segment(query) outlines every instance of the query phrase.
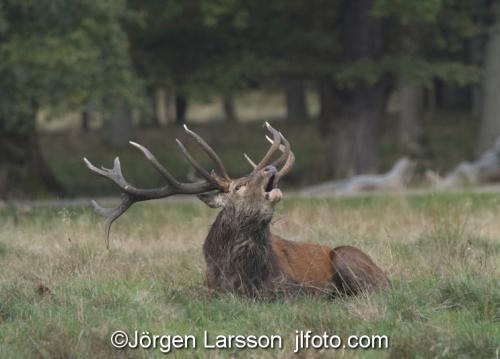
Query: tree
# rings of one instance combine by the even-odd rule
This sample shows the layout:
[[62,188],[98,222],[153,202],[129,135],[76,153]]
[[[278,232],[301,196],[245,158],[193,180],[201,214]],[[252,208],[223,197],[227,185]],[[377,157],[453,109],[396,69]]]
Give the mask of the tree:
[[[368,172],[374,170],[376,165],[381,125],[388,93],[398,83],[418,90],[407,92],[414,106],[405,106],[406,117],[412,124],[400,126],[406,130],[417,124],[413,119],[420,118],[419,93],[436,78],[464,86],[477,78],[477,68],[469,65],[463,55],[463,42],[473,31],[472,17],[469,12],[473,2],[466,0],[435,1],[363,0],[347,1],[343,0],[306,2],[297,0],[287,1],[239,1],[223,2],[214,0],[204,2],[205,9],[209,8],[213,21],[227,40],[224,54],[231,55],[239,61],[221,61],[223,72],[211,71],[214,67],[204,67],[212,75],[222,73],[233,63],[233,69],[244,68],[253,69],[239,72],[244,76],[227,76],[231,79],[246,78],[257,84],[285,84],[288,79],[304,79],[316,82],[320,91],[321,105],[320,128],[329,143],[330,150],[328,154],[331,172],[344,176],[350,173]],[[415,29],[417,35],[429,40],[418,51],[408,52],[402,39],[409,28]],[[294,100],[288,104],[301,104],[302,100]],[[411,136],[419,138],[418,129]]]
[[423,141],[424,131],[423,117],[424,115],[424,89],[422,85],[418,84],[414,85],[401,81],[398,88],[399,102],[399,122],[398,131],[400,147],[403,153],[412,156],[420,157],[423,151],[424,139]]
[[129,4],[133,10],[140,14],[142,21],[129,23],[127,27],[127,32],[130,39],[133,62],[138,73],[143,77],[150,88],[155,89],[162,88],[174,94],[175,112],[176,123],[183,123],[187,120],[186,116],[190,99],[193,95],[203,94],[207,87],[212,91],[219,86],[215,79],[215,74],[219,73],[217,66],[209,67],[218,60],[224,64],[223,60],[227,46],[224,40],[227,33],[215,26],[208,25],[204,13],[204,2],[189,0],[175,0],[166,2],[159,0],[148,0],[144,1],[130,0]]
[[343,2],[339,8],[339,19],[337,23],[338,42],[342,50],[335,58],[337,68],[334,75],[325,74],[321,81],[321,127],[328,139],[330,149],[329,153],[331,160],[330,165],[335,175],[342,176],[350,174],[371,172],[376,164],[380,126],[388,93],[389,80],[383,72],[379,70],[382,58],[387,48],[385,26],[383,21],[372,16],[373,0],[358,0],[357,1]]
[[420,157],[429,150],[424,148],[426,135],[423,121],[424,111],[424,92],[426,88],[431,88],[437,83],[462,87],[478,80],[479,69],[467,51],[467,45],[478,31],[475,21],[477,3],[466,0],[457,0],[441,1],[429,0],[401,2],[397,0],[377,0],[374,5],[373,15],[390,21],[390,46],[383,58],[382,67],[393,79],[399,95],[399,135],[400,147],[402,151],[415,157]]
[[271,2],[260,0],[248,2],[237,1],[206,0],[202,4],[203,23],[217,37],[217,56],[205,56],[204,66],[196,74],[196,84],[201,83],[226,97],[231,96],[251,88],[284,88],[287,101],[287,116],[292,120],[302,120],[308,117],[304,83],[322,72],[325,67],[331,68],[328,56],[338,50],[331,28],[334,21],[337,1],[315,1],[310,3],[299,0],[279,0]]
[[235,102],[233,96],[229,95],[227,95],[223,97],[222,102],[223,107],[224,119],[228,122],[235,123],[239,120],[237,115]]
[[90,130],[91,115],[89,110],[87,109],[83,109],[80,114],[81,118],[80,119],[81,126],[81,130],[86,133],[88,133]]
[[113,103],[110,108],[109,114],[107,114],[107,121],[104,122],[103,127],[106,143],[113,147],[125,147],[132,137],[133,130],[132,121],[132,115],[130,107],[121,99],[117,98]]
[[187,96],[183,93],[177,93],[175,96],[175,120],[177,124],[183,124],[186,122],[186,118],[188,106],[188,100]]
[[481,152],[491,147],[500,134],[500,68],[500,4],[494,3],[492,7],[493,13],[493,20],[489,32],[489,38],[487,42],[484,61],[484,72],[482,78],[482,108],[479,135],[477,146],[477,152]]
[[375,162],[378,128],[387,93],[388,83],[384,73],[378,69],[385,48],[383,20],[372,16],[373,1],[358,0],[354,1],[316,1],[312,2],[279,0],[274,2],[262,1],[243,2],[234,1],[221,8],[220,1],[207,1],[212,5],[217,23],[230,24],[236,18],[243,18],[238,27],[232,30],[230,39],[234,50],[228,53],[238,53],[237,49],[246,49],[240,52],[240,62],[253,69],[257,69],[250,78],[257,83],[277,83],[287,87],[289,117],[297,119],[308,117],[303,87],[296,79],[319,81],[322,92],[321,126],[332,146],[329,163],[339,175],[352,171],[363,171],[371,169]]
[[[399,140],[399,146],[404,154],[418,157],[422,156],[424,143],[424,124],[423,120],[424,112],[424,85],[418,81],[412,81],[403,75],[399,75],[398,80],[397,88],[399,99],[399,124],[398,128]],[[421,56],[422,52],[421,48],[422,46],[419,29],[414,26],[403,26],[405,33],[401,38],[401,49],[407,54],[413,57]]]
[[113,99],[119,98],[132,102],[137,96],[140,86],[131,69],[128,51],[128,41],[121,24],[123,19],[129,15],[122,0],[100,1],[5,0],[0,5],[0,89],[0,101],[0,166],[5,174],[0,195],[22,194],[33,189],[44,189],[60,194],[63,190],[44,159],[39,145],[35,118],[39,110],[49,108],[53,110],[80,109],[83,104],[94,109],[104,108]]
[[307,106],[306,90],[305,86],[304,81],[300,79],[290,78],[285,83],[286,109],[287,107],[287,118],[289,121],[296,122],[305,121],[309,118]]

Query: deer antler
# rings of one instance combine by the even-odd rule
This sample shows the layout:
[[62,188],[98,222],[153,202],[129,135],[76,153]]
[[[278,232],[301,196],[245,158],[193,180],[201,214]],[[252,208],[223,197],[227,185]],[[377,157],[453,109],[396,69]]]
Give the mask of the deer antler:
[[265,167],[271,159],[274,154],[278,149],[280,145],[281,137],[280,133],[276,130],[267,122],[265,122],[265,127],[270,131],[273,136],[273,141],[271,146],[268,151],[257,165],[245,152],[244,155],[245,159],[251,164],[255,172]]
[[245,158],[251,165],[254,169],[254,171],[261,169],[267,165],[269,161],[277,150],[279,149],[282,154],[279,158],[271,164],[276,167],[283,165],[277,174],[278,177],[282,177],[286,175],[291,169],[295,161],[295,157],[291,149],[290,143],[286,139],[282,134],[282,133],[273,128],[267,121],[265,124],[266,128],[270,131],[274,138],[271,138],[266,135],[266,139],[271,143],[271,147],[261,161],[257,164],[245,153],[243,154]]
[[94,172],[113,181],[121,190],[121,203],[117,207],[111,208],[105,208],[98,205],[96,201],[92,201],[92,205],[96,213],[106,218],[105,219],[106,246],[109,250],[109,236],[112,223],[126,211],[133,204],[137,202],[168,197],[177,194],[198,194],[217,189],[227,191],[230,179],[220,159],[212,148],[197,134],[184,126],[186,132],[198,142],[210,158],[214,161],[219,172],[220,176],[214,173],[211,174],[202,167],[190,154],[180,140],[176,140],[183,154],[199,174],[206,179],[192,183],[186,182],[179,182],[167,169],[162,166],[151,152],[145,147],[137,143],[130,141],[129,143],[140,150],[157,171],[160,173],[167,183],[165,186],[159,188],[145,189],[141,189],[129,184],[122,174],[120,161],[118,157],[115,158],[113,168],[109,169],[103,167],[99,168],[95,167],[88,159],[84,158],[84,162],[89,169]]
[[[295,156],[291,150],[291,146],[284,136],[280,133],[281,140],[285,144],[279,146],[280,151],[282,152],[282,156],[272,164],[276,167],[280,166],[284,163],[283,167],[279,171],[277,174],[278,178],[286,175],[290,171],[293,166],[295,162]],[[270,143],[274,143],[273,139],[272,139],[267,136],[265,136]]]

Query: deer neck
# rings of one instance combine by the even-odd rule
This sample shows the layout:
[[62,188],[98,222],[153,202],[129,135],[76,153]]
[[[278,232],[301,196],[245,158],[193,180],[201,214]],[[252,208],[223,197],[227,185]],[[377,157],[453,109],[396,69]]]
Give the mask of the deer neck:
[[243,292],[247,294],[254,294],[266,289],[279,272],[279,268],[271,247],[271,241],[270,224],[272,216],[262,216],[246,213],[241,213],[230,208],[224,208],[218,215],[209,232],[204,245],[204,251],[208,266],[216,267],[221,274],[222,287],[232,291]]
[[221,246],[226,247],[234,247],[247,244],[253,246],[270,248],[270,226],[272,215],[249,211],[242,212],[230,207],[222,210],[218,215],[212,226],[207,239],[209,239]]

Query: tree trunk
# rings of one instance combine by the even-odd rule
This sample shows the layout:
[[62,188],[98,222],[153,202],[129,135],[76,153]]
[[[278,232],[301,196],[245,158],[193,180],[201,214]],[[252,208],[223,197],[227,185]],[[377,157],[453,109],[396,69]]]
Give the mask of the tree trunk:
[[424,88],[424,107],[428,114],[429,114],[433,117],[436,113],[437,110],[436,87],[435,81],[433,81],[429,87]]
[[[335,176],[344,176],[353,174],[368,173],[375,169],[378,150],[380,125],[387,101],[388,89],[388,79],[382,75],[376,82],[370,83],[363,79],[353,79],[349,85],[342,83],[336,83],[332,80],[323,79],[323,83],[330,87],[328,91],[333,97],[325,107],[322,103],[322,122],[327,122],[327,133],[329,144],[329,160]],[[342,3],[339,16],[342,20],[340,37],[340,44],[344,50],[340,61],[349,65],[361,60],[369,59],[373,61],[380,60],[385,52],[386,37],[383,20],[373,17],[371,11],[373,7],[374,0],[353,0]]]
[[424,135],[422,122],[423,110],[424,90],[422,85],[414,84],[401,83],[398,90],[399,94],[399,142],[403,153],[413,156],[420,157],[423,152],[423,135]]
[[238,122],[237,111],[236,113],[236,108],[233,96],[229,95],[225,95],[223,98],[223,107],[224,117],[225,121],[229,122],[234,123]]
[[159,101],[163,100],[158,96],[159,89],[155,87],[153,87],[149,89],[148,94],[152,108],[151,115],[151,119],[150,123],[148,127],[158,128],[160,127],[161,119],[159,111],[161,104]]
[[87,109],[83,109],[81,113],[81,128],[83,132],[88,133],[90,130],[90,113]]
[[482,101],[481,86],[475,83],[470,85],[471,97],[471,114],[475,119],[480,118],[481,114],[481,105]]
[[[469,51],[470,55],[470,59],[473,64],[479,67],[482,66],[483,59],[485,54],[484,49],[484,37],[477,35],[470,40],[470,47]],[[481,114],[481,104],[482,100],[481,85],[480,83],[474,83],[470,85],[470,90],[471,114],[475,119],[480,118]]]
[[63,195],[64,191],[63,187],[55,176],[45,160],[43,156],[42,150],[40,146],[38,134],[34,126],[31,131],[28,135],[27,141],[29,149],[29,158],[44,184],[49,192],[56,194]]
[[326,171],[329,176],[333,176],[339,178],[349,176],[354,172],[353,168],[354,158],[352,148],[350,123],[346,117],[339,116],[338,111],[339,107],[336,103],[335,88],[333,82],[326,79],[322,79],[319,84],[320,114],[319,128],[321,136],[327,139],[328,144],[327,149],[327,165]]
[[376,85],[358,85],[356,89],[350,90],[341,90],[343,93],[341,97],[349,96],[349,100],[341,111],[341,116],[344,122],[351,121],[351,127],[353,142],[353,162],[354,174],[358,174],[369,173],[375,171],[378,157],[378,148],[380,140],[380,128],[387,100],[387,87],[385,81],[381,81]]
[[333,122],[335,109],[334,86],[332,82],[325,78],[324,78],[319,81],[318,88],[318,92],[320,105],[319,118],[319,129],[320,135],[325,139],[330,131],[331,123]]
[[326,135],[328,143],[328,161],[330,168],[329,172],[336,177],[344,177],[371,172],[375,169],[379,144],[381,119],[384,112],[387,99],[387,82],[384,80],[375,85],[359,85],[352,89],[343,88],[338,90],[333,82],[323,81],[320,88],[321,110],[320,119],[321,129]]
[[[402,75],[400,75],[398,92],[399,96],[399,143],[403,153],[418,157],[422,156],[423,148],[423,126],[422,121],[424,102],[424,89],[422,84],[415,82],[411,82]],[[404,31],[401,40],[401,46],[403,51],[409,56],[419,57],[421,52],[421,46],[420,33],[419,29],[414,26],[407,25],[403,27]]]
[[154,86],[148,86],[146,93],[147,99],[147,103],[150,109],[147,111],[139,113],[139,126],[143,128],[160,128],[162,121],[162,112],[161,114],[162,106],[162,98],[158,95],[161,91],[158,87]]
[[132,115],[130,110],[121,100],[117,100],[115,103],[114,109],[108,121],[105,122],[105,134],[106,140],[108,144],[114,147],[122,147],[126,146],[131,139],[133,132],[132,119]]
[[169,101],[170,97],[168,92],[163,88],[156,88],[155,95],[155,111],[159,124],[168,124],[171,120],[171,114],[169,113],[170,107]]
[[164,89],[162,90],[163,95],[165,110],[165,123],[169,124],[170,123],[174,123],[175,121],[175,110],[174,97],[171,90]]
[[477,151],[481,152],[490,147],[500,135],[500,50],[500,4],[493,4],[495,19],[490,30],[489,37],[486,46],[484,68],[482,82],[482,110],[478,141],[477,146]]
[[175,99],[176,124],[184,124],[186,121],[186,117],[188,105],[188,101],[187,97],[183,94],[176,94]]
[[35,116],[33,113],[33,117],[25,120],[19,120],[14,123],[9,121],[10,126],[6,126],[4,120],[0,118],[0,198],[19,197],[23,197],[32,196],[43,191],[47,191],[55,195],[61,196],[65,194],[63,187],[55,176],[45,160],[39,142],[38,135],[35,125]]
[[306,93],[304,83],[301,79],[288,79],[285,84],[286,103],[287,113],[287,119],[292,122],[300,122],[308,120],[308,115]]
[[337,107],[334,113],[329,113],[330,123],[327,134],[328,146],[328,155],[331,162],[329,164],[331,173],[337,178],[343,178],[353,176],[356,172],[354,166],[355,160],[353,130],[353,124],[354,118],[351,118],[345,108],[341,112],[340,107]]
[[360,174],[376,172],[380,139],[380,128],[382,111],[385,104],[385,102],[381,106],[383,107],[374,106],[358,109],[358,111],[353,113],[352,119],[353,123],[354,141],[354,174]]

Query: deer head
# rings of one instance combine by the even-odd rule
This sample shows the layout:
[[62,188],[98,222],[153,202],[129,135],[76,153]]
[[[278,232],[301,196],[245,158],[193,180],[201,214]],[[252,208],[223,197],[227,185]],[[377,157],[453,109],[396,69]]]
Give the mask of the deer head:
[[[253,167],[253,171],[249,174],[243,177],[231,180],[228,189],[225,191],[218,190],[198,195],[198,198],[213,208],[223,207],[233,211],[240,216],[245,216],[250,218],[257,215],[267,217],[272,216],[275,204],[279,202],[282,197],[282,193],[278,186],[279,180],[290,170],[293,165],[295,157],[291,151],[289,143],[282,134],[266,123],[266,126],[273,136],[273,138],[266,137],[271,144],[271,146],[266,154],[257,165],[245,153],[244,155],[247,160]],[[271,163],[271,159],[278,150],[283,153],[278,159]],[[278,170],[281,165],[283,167]]]
[[[253,167],[253,171],[248,175],[235,179],[230,178],[221,160],[214,150],[197,134],[184,126],[185,132],[198,143],[215,165],[215,170],[209,172],[202,167],[187,150],[180,140],[176,141],[183,154],[196,171],[203,179],[194,183],[181,182],[171,175],[169,171],[160,164],[155,157],[146,147],[131,141],[131,145],[139,149],[147,159],[166,181],[166,185],[160,188],[146,189],[140,189],[128,183],[122,173],[119,158],[115,158],[113,169],[97,168],[84,157],[84,162],[90,170],[113,181],[121,190],[121,204],[114,208],[104,208],[92,201],[95,212],[106,218],[106,244],[109,249],[109,234],[112,223],[126,211],[133,204],[137,202],[168,197],[177,194],[197,194],[198,198],[213,208],[222,207],[229,210],[235,211],[238,215],[251,217],[255,215],[271,219],[275,205],[283,196],[278,186],[279,180],[292,168],[295,158],[289,143],[282,134],[266,122],[265,126],[271,134],[272,138],[265,136],[271,144],[269,149],[260,162],[256,164],[244,153],[245,157]],[[271,162],[277,151],[282,153],[279,158]]]

